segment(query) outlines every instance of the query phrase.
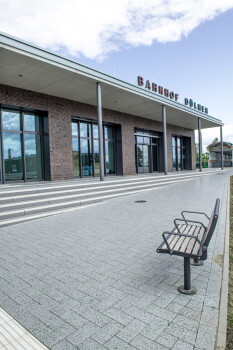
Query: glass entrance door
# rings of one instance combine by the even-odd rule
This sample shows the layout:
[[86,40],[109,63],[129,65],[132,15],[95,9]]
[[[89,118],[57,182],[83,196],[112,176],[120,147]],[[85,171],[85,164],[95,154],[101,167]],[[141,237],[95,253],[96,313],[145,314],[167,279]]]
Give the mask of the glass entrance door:
[[2,177],[2,182],[18,181],[39,180],[43,179],[42,164],[41,134],[40,119],[38,115],[26,112],[11,110],[2,110],[1,117],[2,117],[1,126],[2,126],[1,133],[2,142],[1,143],[3,157],[2,164],[2,169],[1,173]]
[[137,145],[137,156],[138,172],[139,174],[144,173],[149,173],[151,168],[150,146],[148,145],[142,144],[144,145]]
[[173,166],[173,170],[177,171],[187,169],[187,164],[186,149],[186,145],[185,138],[181,137],[173,136],[172,139],[172,154]]
[[[73,171],[74,177],[99,176],[100,172],[99,140],[99,132],[98,125],[92,122],[87,121],[72,120],[72,142],[73,164]],[[116,166],[115,164],[116,160],[115,151],[115,127],[108,125],[103,126],[104,145],[105,175],[115,174],[116,170]]]

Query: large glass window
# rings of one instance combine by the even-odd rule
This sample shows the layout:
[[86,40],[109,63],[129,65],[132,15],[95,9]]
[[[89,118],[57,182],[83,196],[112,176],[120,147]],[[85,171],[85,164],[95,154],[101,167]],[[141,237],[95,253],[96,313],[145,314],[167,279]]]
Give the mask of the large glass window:
[[115,159],[114,146],[114,142],[112,141],[105,141],[105,154],[106,172],[108,174],[115,174]]
[[98,175],[100,175],[100,166],[99,151],[99,140],[94,140],[94,155],[95,173],[96,177]]
[[188,168],[187,159],[187,138],[179,136],[172,136],[172,154],[173,166],[173,170],[183,170]]
[[30,113],[26,113],[7,110],[2,110],[2,144],[4,157],[2,175],[4,181],[35,180],[41,180],[43,176],[42,171],[41,140],[40,125],[40,119],[38,115]]
[[8,181],[13,181],[22,180],[23,178],[23,169],[22,148],[22,135],[17,133],[3,133],[4,156],[4,160],[5,180]]
[[20,122],[20,113],[18,112],[7,111],[3,111],[2,116],[3,121],[2,122],[3,126],[3,130],[15,130],[20,131],[21,127]]
[[24,114],[24,130],[26,131],[39,132],[40,127],[39,126],[39,116],[30,114]]
[[[74,120],[72,122],[72,135],[73,163],[74,177],[79,176],[98,176],[100,173],[99,141],[99,131],[97,123]],[[114,127],[108,125],[104,125],[103,130],[105,158],[105,174],[115,174],[115,132]]]
[[78,134],[79,136],[78,125],[79,124],[72,122],[72,147],[73,165],[73,173],[74,177],[76,177],[80,175],[80,164],[79,141]]
[[32,134],[25,134],[24,136],[25,148],[25,157],[26,175],[26,179],[35,179],[39,180],[42,179],[42,174],[41,153],[41,144],[40,135]]
[[81,168],[82,176],[88,176],[92,175],[92,153],[91,140],[87,139],[81,139]]
[[159,166],[158,145],[159,135],[157,132],[153,131],[149,131],[137,129],[135,130],[136,156],[136,170],[138,174],[145,173],[154,172],[159,170]]

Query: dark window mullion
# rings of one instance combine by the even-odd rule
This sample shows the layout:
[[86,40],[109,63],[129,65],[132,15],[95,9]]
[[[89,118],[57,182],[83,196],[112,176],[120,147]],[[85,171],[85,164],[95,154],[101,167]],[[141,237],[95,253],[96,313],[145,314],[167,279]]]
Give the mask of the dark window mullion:
[[21,112],[21,123],[22,137],[21,135],[22,141],[21,139],[22,144],[21,149],[22,147],[22,151],[23,167],[23,179],[25,183],[26,181],[26,166],[25,155],[25,151],[24,134],[24,114],[25,113]]
[[91,123],[91,139],[92,155],[92,176],[95,177],[95,167],[94,152],[94,142],[93,135],[94,137],[93,132],[93,123]]
[[105,144],[105,140],[106,142],[105,135],[105,126],[104,124],[102,125],[103,131],[103,151],[104,155],[103,153],[104,157],[104,175],[107,176],[106,163],[106,159]]
[[5,175],[4,166],[4,153],[3,136],[3,132],[2,125],[3,127],[2,114],[2,108],[0,111],[0,119],[1,135],[1,183],[4,184],[5,182],[5,177],[4,173]]
[[[44,160],[44,147],[42,131],[43,129],[42,119],[39,115],[39,131],[40,139],[41,155],[41,160],[42,174],[42,178],[44,181],[45,177]],[[38,134],[37,132],[36,135]]]
[[79,121],[77,122],[78,126],[78,137],[79,153],[79,174],[81,179],[82,176],[82,170],[81,165],[82,167],[81,160],[81,142],[80,127],[80,123]]

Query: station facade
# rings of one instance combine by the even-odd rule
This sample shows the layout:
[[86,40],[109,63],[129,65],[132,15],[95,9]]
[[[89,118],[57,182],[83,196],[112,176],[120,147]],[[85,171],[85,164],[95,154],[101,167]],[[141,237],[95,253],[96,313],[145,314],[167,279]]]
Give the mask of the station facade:
[[152,92],[117,79],[41,49],[4,34],[0,34],[0,73],[1,183],[8,183],[16,181],[59,180],[97,176],[103,179],[104,176],[144,174],[156,172],[166,172],[196,169],[194,132],[200,125],[204,127],[223,126],[222,122],[200,111],[195,111],[191,108],[176,101],[171,101],[165,96],[159,96]]

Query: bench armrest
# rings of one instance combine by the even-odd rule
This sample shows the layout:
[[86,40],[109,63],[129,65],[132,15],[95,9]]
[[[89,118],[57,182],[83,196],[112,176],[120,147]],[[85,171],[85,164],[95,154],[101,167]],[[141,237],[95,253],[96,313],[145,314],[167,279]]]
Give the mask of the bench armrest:
[[205,213],[204,212],[200,212],[188,211],[182,211],[181,214],[184,220],[186,221],[187,219],[185,217],[184,213],[198,214],[203,215],[209,220],[210,220],[209,216]]
[[164,232],[163,232],[162,236],[167,247],[170,255],[174,254],[173,253],[173,251],[170,247],[166,237],[164,236],[167,235],[177,235],[181,237],[181,236],[188,237],[194,239],[199,243],[202,248],[203,248],[203,244],[201,242],[198,238],[197,236],[196,236],[185,234],[173,232],[166,231]]
[[186,223],[187,226],[189,222],[192,223],[200,224],[204,229],[206,231],[207,229],[202,222],[198,221],[184,219],[176,218],[174,221],[175,226],[178,232],[180,233],[180,231],[177,224],[177,221],[181,221]]

